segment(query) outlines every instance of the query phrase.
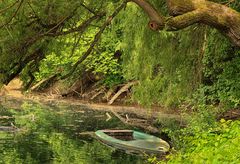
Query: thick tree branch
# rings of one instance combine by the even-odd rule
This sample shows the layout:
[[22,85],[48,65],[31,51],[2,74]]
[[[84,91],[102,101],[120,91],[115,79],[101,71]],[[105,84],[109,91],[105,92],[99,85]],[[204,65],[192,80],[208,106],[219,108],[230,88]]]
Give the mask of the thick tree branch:
[[131,1],[135,3],[141,7],[146,13],[149,17],[150,19],[149,24],[148,24],[151,29],[154,30],[162,30],[164,28],[165,24],[165,18],[160,14],[159,13],[150,3],[145,0],[128,0]]
[[197,23],[203,19],[204,15],[200,10],[193,10],[195,11],[188,12],[188,13],[167,19],[166,24],[166,25],[165,29],[169,31],[173,31],[185,28],[196,23]]
[[169,14],[174,16],[169,18],[165,18],[158,12],[156,10],[147,0],[128,0],[135,3],[141,7],[146,13],[150,17],[150,22],[149,27],[153,30],[159,30],[163,29],[163,24],[166,30],[170,31],[179,30],[187,27],[196,23],[202,23],[208,25],[217,29],[222,33],[229,38],[232,43],[239,47],[240,47],[240,13],[224,5],[205,0],[167,0],[168,10],[169,10]]

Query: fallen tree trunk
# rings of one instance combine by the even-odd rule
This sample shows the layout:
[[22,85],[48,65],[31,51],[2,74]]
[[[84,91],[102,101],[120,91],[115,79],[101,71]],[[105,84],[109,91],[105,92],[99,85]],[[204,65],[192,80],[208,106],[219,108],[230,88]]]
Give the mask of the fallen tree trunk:
[[48,85],[55,82],[57,79],[59,75],[59,73],[52,75],[51,76],[40,81],[29,89],[32,91],[35,91],[40,89],[43,88],[44,88]]
[[136,81],[132,81],[134,82],[130,82],[124,85],[111,99],[108,103],[109,105],[113,104],[114,101],[123,93],[127,91],[128,91],[128,89],[134,85],[135,85],[139,82]]

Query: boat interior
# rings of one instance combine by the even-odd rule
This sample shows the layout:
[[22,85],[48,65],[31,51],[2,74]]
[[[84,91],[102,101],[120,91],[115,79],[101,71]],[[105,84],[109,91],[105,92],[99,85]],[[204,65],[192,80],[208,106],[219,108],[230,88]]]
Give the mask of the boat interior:
[[135,140],[133,136],[133,131],[131,130],[105,130],[104,133],[110,136],[120,140],[127,141]]

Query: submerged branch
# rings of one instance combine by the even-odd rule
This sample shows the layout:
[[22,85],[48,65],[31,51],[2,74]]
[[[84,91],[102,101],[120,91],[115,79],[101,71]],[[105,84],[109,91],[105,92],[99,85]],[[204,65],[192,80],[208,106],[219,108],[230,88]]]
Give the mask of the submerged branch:
[[116,112],[112,110],[111,112],[122,122],[127,125],[129,125],[135,127],[141,128],[149,132],[154,133],[159,133],[159,129],[155,127],[154,127],[145,121],[147,121],[148,120],[136,119],[130,119],[126,114],[126,118],[122,117],[121,115]]

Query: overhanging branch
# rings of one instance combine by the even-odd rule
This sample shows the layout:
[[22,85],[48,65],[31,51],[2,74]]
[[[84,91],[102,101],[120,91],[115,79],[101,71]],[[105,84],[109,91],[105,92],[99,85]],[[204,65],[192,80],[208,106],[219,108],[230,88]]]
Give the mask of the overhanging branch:
[[71,29],[67,31],[58,31],[59,27],[64,25],[64,23],[68,17],[69,16],[66,16],[60,20],[59,20],[57,24],[46,32],[32,36],[27,38],[22,42],[20,46],[14,47],[11,50],[12,54],[14,51],[17,55],[17,53],[21,53],[21,57],[19,57],[19,59],[16,63],[12,64],[8,70],[2,71],[0,69],[0,73],[5,74],[5,78],[2,82],[6,84],[18,75],[23,69],[27,64],[33,60],[37,60],[39,61],[43,59],[45,55],[46,54],[40,53],[39,53],[37,49],[33,54],[28,54],[26,50],[38,41],[44,38],[45,37],[55,37],[63,35],[72,34],[70,33],[78,32],[78,35],[81,35],[90,25],[94,20],[104,17],[104,13],[98,13],[100,14],[91,17],[86,20],[81,24],[75,28]]
[[149,26],[151,29],[156,31],[164,29],[169,31],[173,31],[182,29],[192,25],[196,23],[202,23],[210,26],[217,29],[226,36],[227,36],[232,43],[239,47],[240,47],[240,13],[232,9],[227,6],[209,1],[205,0],[200,1],[192,0],[187,0],[183,1],[179,0],[167,0],[168,8],[170,14],[174,17],[166,18],[159,12],[146,0],[129,0],[129,2],[133,2],[143,9],[148,16],[150,20]]
[[148,26],[149,24],[149,28],[151,28],[153,30],[162,30],[164,28],[165,24],[165,20],[164,16],[161,15],[150,3],[145,0],[128,0],[133,2],[135,3],[142,8],[149,17],[150,20]]
[[106,14],[104,13],[100,13],[91,17],[85,21],[80,25],[74,28],[70,29],[66,31],[56,32],[52,32],[50,31],[44,34],[44,36],[50,36],[54,37],[64,35],[66,35],[76,32],[80,33],[86,30],[86,29],[93,21],[102,17]]

